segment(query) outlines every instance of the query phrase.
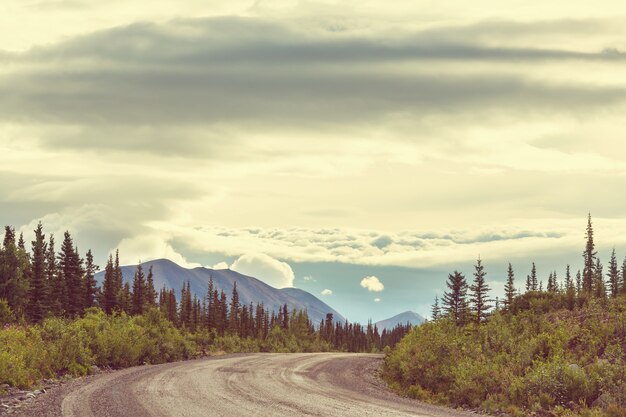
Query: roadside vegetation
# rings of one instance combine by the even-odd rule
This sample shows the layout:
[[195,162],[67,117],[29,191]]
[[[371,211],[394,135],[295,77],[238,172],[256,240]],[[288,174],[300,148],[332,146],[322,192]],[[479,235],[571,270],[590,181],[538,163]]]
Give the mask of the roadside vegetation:
[[456,271],[448,276],[448,289],[441,304],[436,300],[432,314],[433,320],[412,330],[385,358],[384,377],[398,393],[424,401],[479,410],[494,414],[505,413],[514,416],[601,416],[626,417],[626,262],[619,268],[613,250],[606,275],[595,251],[592,223],[589,217],[583,270],[573,278],[567,265],[563,282],[558,280],[556,272],[550,272],[545,290],[533,263],[523,291],[516,291],[513,268],[509,265],[505,299],[494,304],[489,298],[484,269],[480,260],[476,263],[473,282],[468,285],[463,274]]
[[90,373],[96,368],[122,368],[148,363],[152,364],[182,360],[208,355],[241,352],[320,352],[324,351],[377,352],[398,342],[410,329],[410,325],[401,325],[390,331],[379,331],[371,322],[364,326],[357,323],[336,323],[330,313],[319,323],[312,323],[305,311],[289,310],[286,304],[275,312],[261,304],[240,305],[236,282],[230,296],[214,287],[213,278],[209,278],[207,295],[192,294],[189,283],[184,285],[180,294],[166,288],[155,291],[152,269],[144,273],[142,265],[137,266],[132,284],[123,280],[118,254],[110,256],[105,267],[103,285],[98,286],[94,276],[98,269],[89,250],[82,259],[69,232],[65,232],[60,251],[56,253],[54,237],[46,238],[39,223],[28,251],[22,234],[18,238],[13,228],[6,226],[0,253],[0,383],[23,388],[31,388],[41,380],[65,375],[78,376]]

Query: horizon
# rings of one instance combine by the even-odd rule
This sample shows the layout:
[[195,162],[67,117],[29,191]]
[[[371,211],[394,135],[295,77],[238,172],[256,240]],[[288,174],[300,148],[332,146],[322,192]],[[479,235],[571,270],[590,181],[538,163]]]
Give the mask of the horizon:
[[0,197],[2,220],[30,238],[38,222],[58,237],[69,229],[83,254],[90,247],[100,267],[117,247],[125,265],[141,259],[169,258],[181,266],[229,266],[277,286],[294,286],[309,292],[357,322],[369,316],[388,317],[410,309],[428,318],[434,297],[443,295],[447,274],[457,268],[470,278],[474,261],[482,256],[494,296],[501,295],[509,261],[521,283],[534,261],[543,280],[556,268],[560,278],[567,263],[578,270],[583,259],[585,216],[592,212],[600,257],[606,263],[613,247],[621,261],[626,253],[626,215],[622,209],[626,182],[626,127],[621,120],[626,101],[623,68],[626,63],[626,5],[605,1],[595,4],[500,2],[489,0],[455,5],[427,0],[388,2],[258,0],[157,2],[147,8],[140,0],[100,3],[89,0],[6,0],[0,23],[6,30],[0,42]]

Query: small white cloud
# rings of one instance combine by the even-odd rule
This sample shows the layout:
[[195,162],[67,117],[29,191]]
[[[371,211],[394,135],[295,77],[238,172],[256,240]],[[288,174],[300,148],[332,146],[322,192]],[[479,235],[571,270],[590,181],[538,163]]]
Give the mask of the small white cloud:
[[375,298],[374,301],[375,302],[377,303],[381,301],[381,299],[379,298]]
[[212,266],[211,269],[215,270],[219,270],[228,269],[231,267],[226,262],[222,261]]
[[303,280],[306,281],[311,281],[316,282],[316,280],[311,276],[307,276],[303,277]]
[[294,275],[293,271],[289,264],[278,260],[262,253],[255,254],[247,254],[240,257],[232,264],[230,268],[242,274],[252,276],[263,281],[267,284],[276,288],[293,287]]
[[370,276],[363,278],[360,283],[361,287],[366,288],[368,291],[373,292],[380,292],[384,290],[384,286],[382,282],[375,276]]
[[321,295],[332,295],[333,293],[333,291],[329,289],[323,289],[325,290],[321,291]]

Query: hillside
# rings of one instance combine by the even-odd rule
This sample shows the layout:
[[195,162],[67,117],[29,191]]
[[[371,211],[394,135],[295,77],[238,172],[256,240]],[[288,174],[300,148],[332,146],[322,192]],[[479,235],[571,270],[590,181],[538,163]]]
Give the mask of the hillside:
[[[192,292],[202,299],[207,294],[209,277],[212,276],[217,290],[223,290],[229,298],[236,281],[241,304],[245,304],[261,302],[270,310],[276,310],[285,304],[291,309],[307,310],[310,318],[316,324],[325,318],[327,313],[332,313],[336,321],[345,321],[344,317],[335,310],[311,294],[303,290],[295,288],[277,289],[268,285],[256,278],[244,275],[230,269],[217,270],[201,267],[190,269],[184,268],[167,259],[159,259],[143,263],[144,271],[152,267],[154,276],[154,284],[157,291],[164,286],[175,290],[179,296],[183,283],[189,281]],[[124,282],[132,283],[133,277],[136,269],[136,265],[121,266]],[[97,283],[102,284],[104,273],[100,272],[96,276]]]
[[407,311],[387,319],[379,321],[375,323],[379,331],[390,330],[394,328],[399,325],[404,325],[408,323],[414,326],[422,324],[426,321],[421,315],[412,311]]

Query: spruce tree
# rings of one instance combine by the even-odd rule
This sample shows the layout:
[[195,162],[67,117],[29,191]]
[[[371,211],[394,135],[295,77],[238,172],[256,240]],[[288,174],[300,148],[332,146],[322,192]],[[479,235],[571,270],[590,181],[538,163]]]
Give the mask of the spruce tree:
[[104,278],[102,286],[102,301],[101,306],[107,314],[112,314],[113,311],[119,307],[118,300],[118,291],[112,254],[110,255],[105,268]]
[[593,286],[592,288],[594,297],[601,299],[605,299],[607,294],[606,293],[606,286],[604,280],[603,267],[598,257],[594,266]]
[[621,280],[622,284],[621,291],[622,294],[626,294],[626,256],[622,264],[621,275]]
[[536,266],[534,262],[532,263],[531,276],[531,291],[540,291],[540,289],[538,285],[537,276]]
[[236,333],[239,328],[240,322],[240,316],[241,312],[238,293],[237,290],[237,283],[235,280],[233,287],[231,299],[230,312],[228,322],[229,320],[229,330]]
[[156,302],[157,294],[155,289],[154,282],[153,266],[151,265],[149,269],[146,281],[145,298],[146,308],[151,308],[156,306]]
[[228,327],[228,305],[226,293],[222,289],[220,293],[219,304],[219,319],[218,323],[219,325],[218,330],[220,335],[223,335],[226,331]]
[[209,278],[207,296],[207,326],[209,331],[215,328],[216,315],[215,308],[215,302],[213,293],[214,291],[214,283],[212,273]]
[[576,276],[576,291],[577,295],[581,295],[583,291],[582,281],[582,277],[581,272],[582,271],[578,270]]
[[432,320],[434,321],[438,320],[441,313],[441,309],[440,309],[438,296],[436,296],[435,299],[434,303],[432,307],[431,314]]
[[444,293],[443,302],[443,308],[447,315],[458,325],[464,325],[467,321],[468,309],[467,298],[466,300],[468,286],[466,281],[464,275],[457,271],[455,271],[451,274],[449,274],[447,284],[449,291]]
[[63,277],[63,282],[65,286],[65,291],[66,297],[64,301],[64,310],[70,317],[74,317],[81,313],[84,303],[84,288],[82,278],[82,271],[81,260],[74,246],[70,233],[66,230],[59,255],[59,270]]
[[84,273],[85,274],[84,279],[85,295],[84,308],[88,308],[93,307],[96,305],[97,296],[99,291],[95,277],[95,275],[100,268],[94,263],[92,251],[88,250],[86,257],[86,261]]
[[41,321],[45,316],[48,310],[48,291],[46,279],[46,258],[47,246],[41,222],[39,222],[35,231],[35,239],[32,243],[31,274],[30,279],[28,314],[31,320],[37,322]]
[[583,251],[584,265],[582,276],[582,287],[584,292],[588,294],[592,294],[595,274],[596,254],[593,236],[594,234],[592,224],[591,215],[589,212],[586,233],[586,245],[584,253]]
[[511,263],[509,263],[507,273],[507,280],[504,288],[505,294],[505,298],[504,303],[507,309],[511,307],[516,294],[516,290],[514,284],[514,272]]
[[491,307],[488,296],[490,289],[485,280],[486,273],[484,270],[481,259],[479,258],[475,266],[474,279],[473,283],[470,287],[471,293],[470,298],[471,310],[473,317],[477,324],[479,324],[485,320]]
[[59,273],[55,249],[55,241],[54,236],[50,233],[46,254],[46,269],[48,292],[49,299],[48,302],[49,308],[52,314],[56,316],[62,315],[64,306],[63,301],[65,298],[65,286],[62,278],[62,274]]
[[566,301],[566,305],[569,310],[573,310],[575,306],[576,302],[576,288],[573,281],[571,276],[570,265],[568,264],[566,268],[565,287]]
[[615,249],[613,249],[611,255],[607,274],[609,286],[610,295],[614,298],[619,294],[620,288],[620,272],[617,263]]
[[118,308],[119,310],[128,314],[131,314],[132,310],[132,296],[130,284],[126,281],[119,290],[117,296]]
[[146,286],[145,277],[143,271],[143,267],[140,262],[137,266],[133,281],[132,292],[132,314],[139,315],[143,314],[146,302],[145,293]]
[[0,299],[5,299],[10,309],[14,312],[17,317],[22,317],[25,313],[25,307],[28,302],[29,288],[30,262],[28,255],[24,250],[16,246],[15,237],[15,231],[13,227],[6,226],[3,243],[2,258],[0,264]]

